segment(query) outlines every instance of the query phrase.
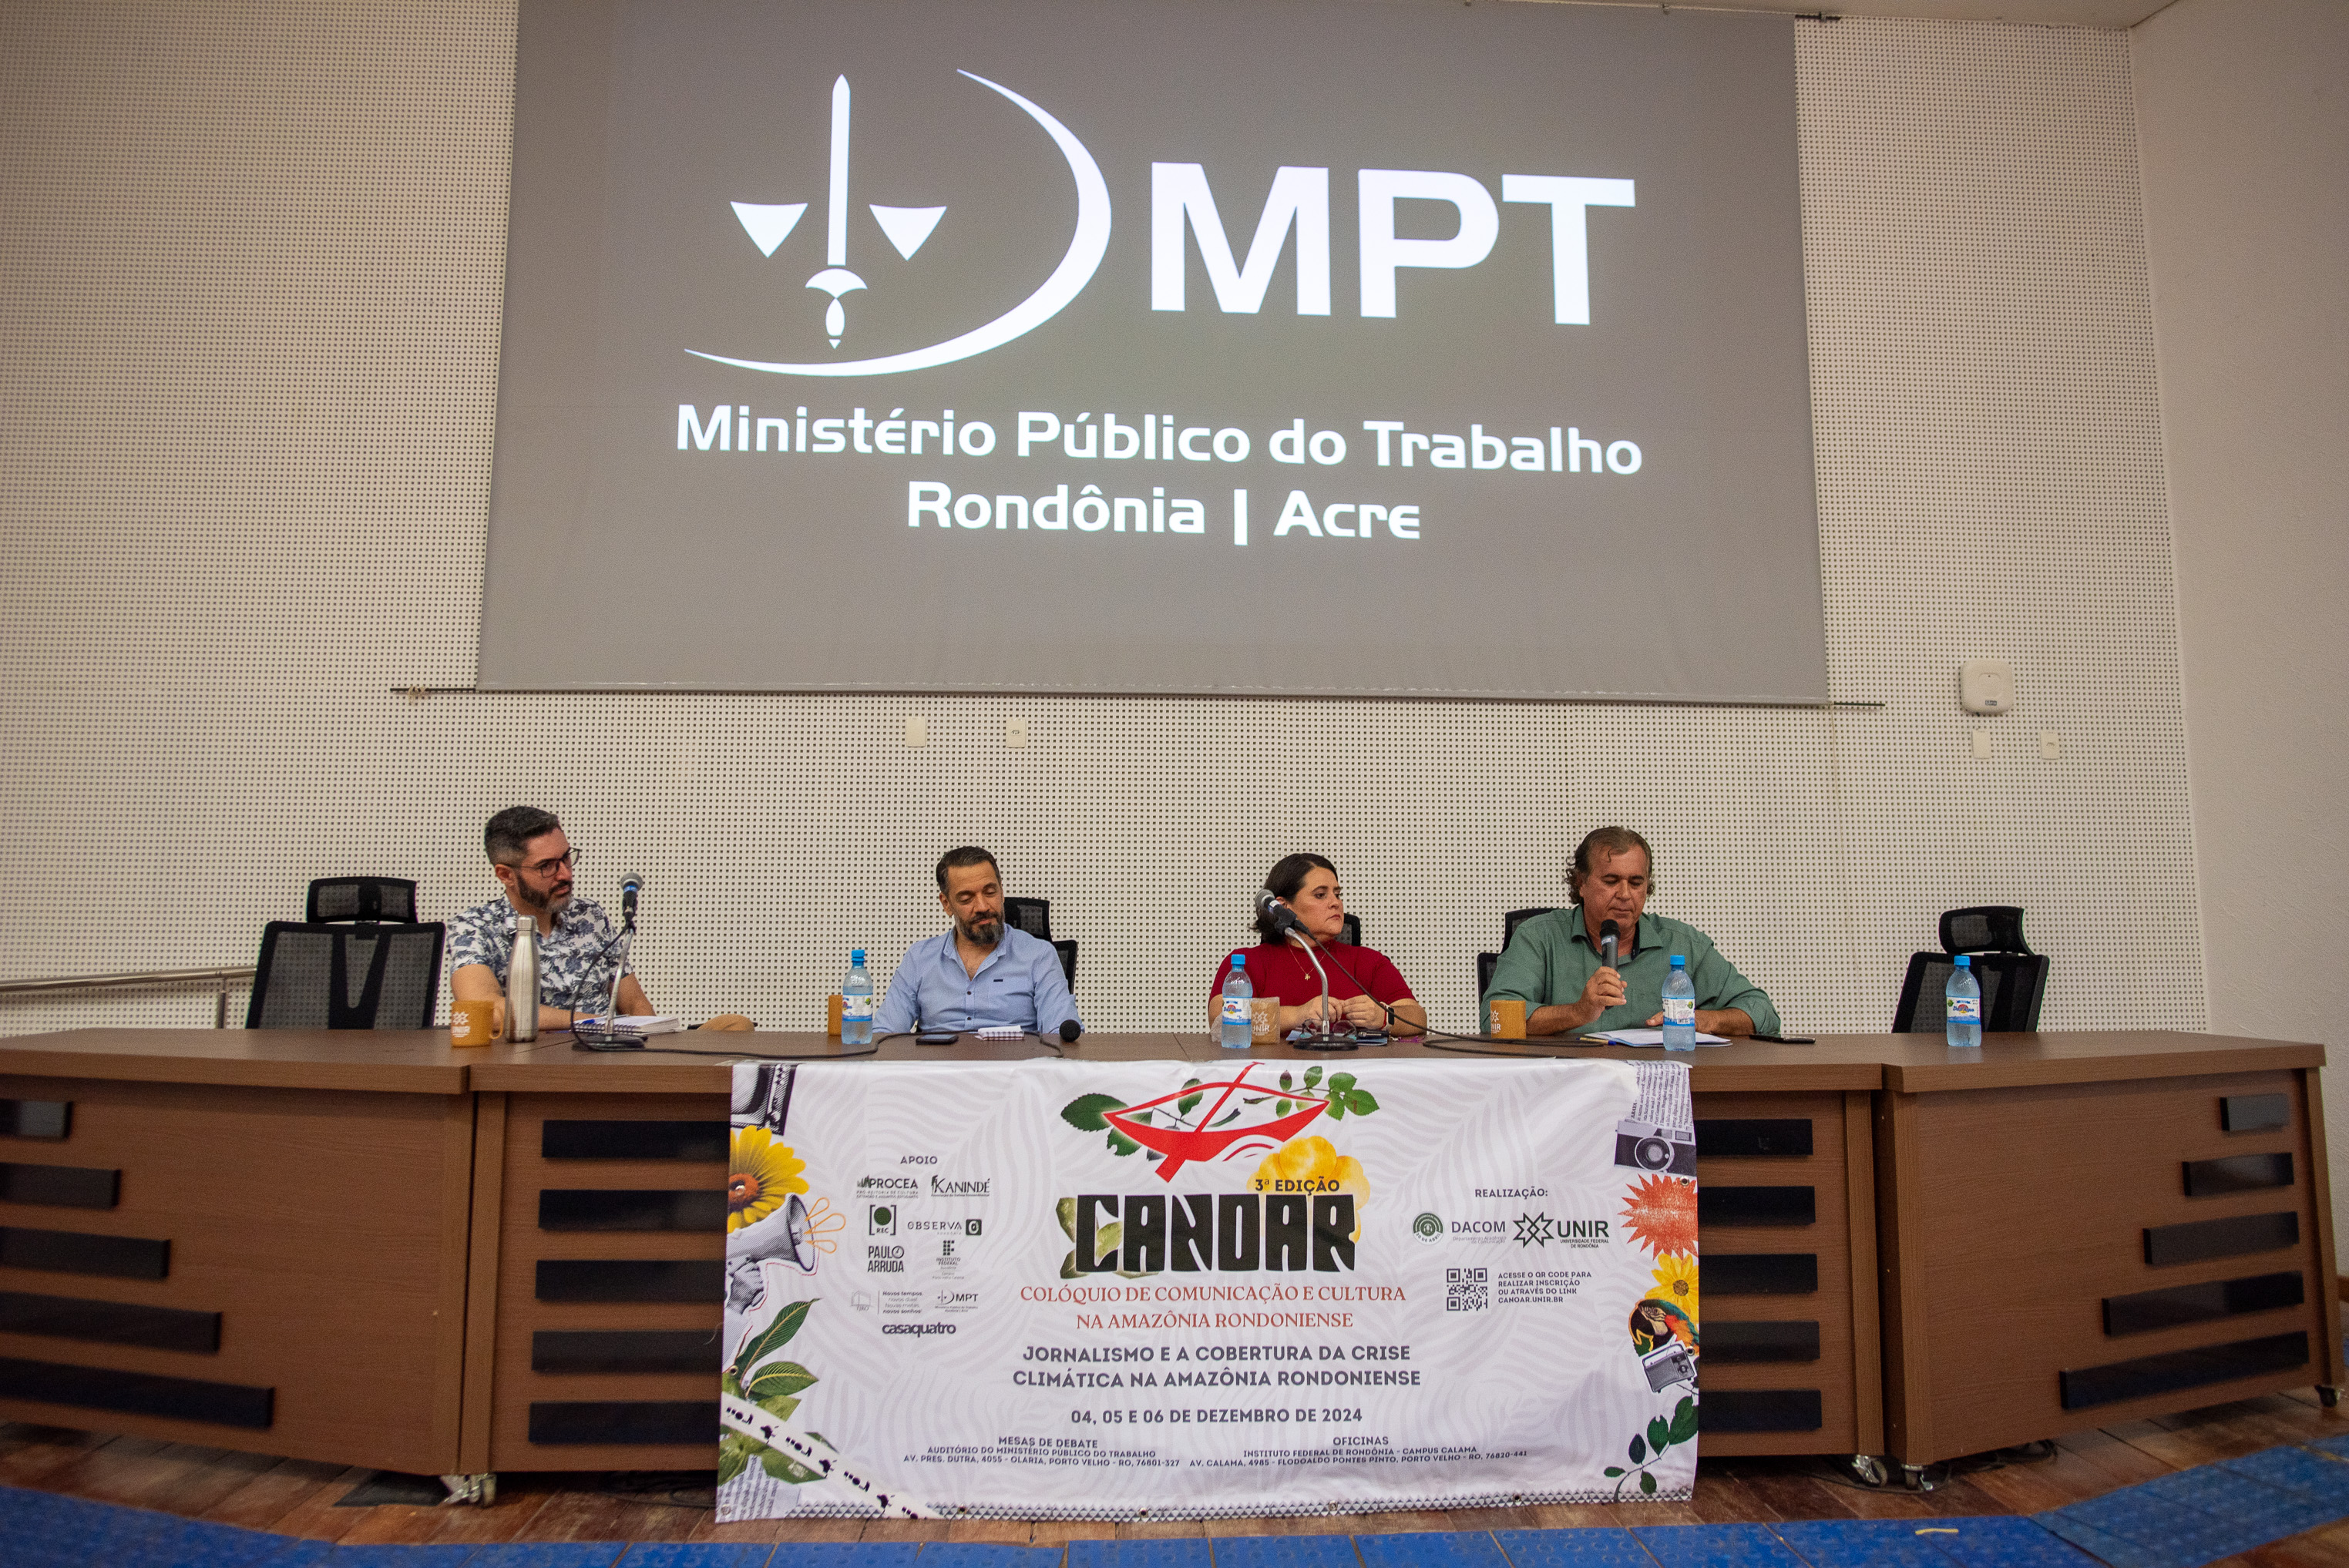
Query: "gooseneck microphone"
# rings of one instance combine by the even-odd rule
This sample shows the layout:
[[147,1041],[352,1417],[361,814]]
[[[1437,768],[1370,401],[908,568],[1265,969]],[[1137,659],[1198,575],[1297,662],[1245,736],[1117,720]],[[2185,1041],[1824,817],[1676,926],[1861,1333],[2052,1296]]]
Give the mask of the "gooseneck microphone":
[[1268,888],[1258,890],[1255,896],[1257,911],[1259,916],[1268,919],[1275,934],[1301,931],[1301,922],[1292,909]]
[[1619,928],[1617,921],[1609,919],[1602,922],[1600,928],[1600,949],[1604,966],[1610,968],[1615,967],[1617,963]]
[[640,873],[627,872],[620,878],[621,903],[621,922],[624,929],[633,931],[636,926],[638,901],[644,880]]

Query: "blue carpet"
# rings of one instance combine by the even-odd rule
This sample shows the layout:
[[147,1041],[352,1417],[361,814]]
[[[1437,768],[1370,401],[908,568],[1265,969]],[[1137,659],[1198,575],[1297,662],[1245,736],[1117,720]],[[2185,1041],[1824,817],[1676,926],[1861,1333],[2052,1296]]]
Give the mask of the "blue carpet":
[[9,1568],[2192,1568],[2349,1518],[2349,1435],[2192,1468],[2033,1516],[1939,1517],[1748,1524],[1084,1541],[1063,1549],[950,1542],[699,1544],[594,1542],[336,1546],[19,1488],[0,1486],[0,1561]]

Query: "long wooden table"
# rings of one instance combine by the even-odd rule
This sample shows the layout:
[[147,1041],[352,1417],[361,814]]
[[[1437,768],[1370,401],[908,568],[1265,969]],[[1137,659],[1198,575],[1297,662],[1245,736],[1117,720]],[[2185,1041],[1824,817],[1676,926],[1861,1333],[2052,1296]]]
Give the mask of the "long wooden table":
[[[430,1473],[712,1465],[729,1065],[721,1057],[577,1052],[568,1039],[453,1051],[444,1034],[85,1030],[0,1043],[0,1416]],[[1889,1454],[1908,1465],[2286,1387],[2343,1382],[2316,1047],[2167,1033],[1995,1037],[1970,1054],[1925,1037],[1826,1037],[1812,1047],[1744,1042],[1696,1054],[1706,1453]],[[1061,1054],[1095,1060],[1223,1058],[1206,1035],[1089,1035]],[[891,1040],[868,1060],[1020,1059],[1046,1047],[967,1040],[944,1050]],[[821,1036],[679,1037],[691,1047],[825,1057],[842,1051]],[[1495,1056],[1634,1055],[1532,1043],[1477,1047]],[[1440,1048],[1406,1041],[1361,1054],[1433,1057]]]

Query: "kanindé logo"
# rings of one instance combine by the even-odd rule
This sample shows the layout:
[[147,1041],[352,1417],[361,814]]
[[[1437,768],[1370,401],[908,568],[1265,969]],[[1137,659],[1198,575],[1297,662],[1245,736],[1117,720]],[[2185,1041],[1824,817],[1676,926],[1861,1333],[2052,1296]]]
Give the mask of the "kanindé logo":
[[[1187,239],[1193,240],[1218,309],[1226,315],[1259,315],[1280,256],[1295,239],[1296,315],[1328,316],[1333,312],[1330,168],[1278,165],[1243,260],[1236,253],[1203,165],[1195,162],[1152,162],[1149,310],[1186,311]],[[1065,163],[1078,199],[1075,222],[1061,258],[1026,298],[999,317],[947,340],[900,353],[807,364],[763,361],[688,348],[696,357],[742,369],[790,376],[859,377],[897,374],[954,364],[1010,343],[1054,319],[1088,287],[1104,258],[1113,226],[1111,194],[1096,158],[1070,129],[1046,108],[1011,88],[966,70],[957,74],[1023,110]],[[1501,237],[1498,210],[1485,178],[1457,171],[1368,168],[1356,170],[1359,313],[1366,319],[1398,315],[1398,273],[1405,269],[1463,270],[1482,264]],[[1636,206],[1634,180],[1509,173],[1500,176],[1500,201],[1548,208],[1555,325],[1588,325],[1591,321],[1588,211]],[[852,335],[846,296],[869,288],[851,255],[853,88],[843,74],[831,89],[823,263],[806,277],[803,287],[820,296],[826,335],[835,350]],[[798,230],[810,201],[730,203],[750,242],[771,261]],[[864,204],[890,244],[908,263],[927,244],[950,209],[867,203]],[[1397,202],[1446,203],[1457,213],[1457,232],[1448,239],[1417,238],[1397,232]]]

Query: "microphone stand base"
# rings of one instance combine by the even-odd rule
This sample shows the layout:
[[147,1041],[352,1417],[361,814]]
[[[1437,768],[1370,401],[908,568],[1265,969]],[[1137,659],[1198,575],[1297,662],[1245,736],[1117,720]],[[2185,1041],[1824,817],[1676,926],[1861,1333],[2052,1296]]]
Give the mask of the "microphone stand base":
[[1360,1049],[1361,1042],[1350,1034],[1318,1034],[1290,1040],[1285,1042],[1296,1049],[1320,1051],[1350,1051]]

